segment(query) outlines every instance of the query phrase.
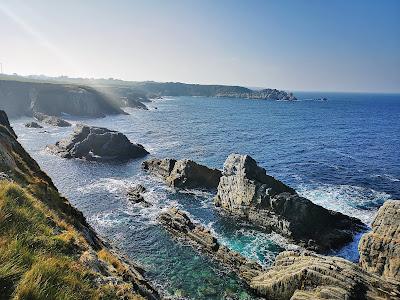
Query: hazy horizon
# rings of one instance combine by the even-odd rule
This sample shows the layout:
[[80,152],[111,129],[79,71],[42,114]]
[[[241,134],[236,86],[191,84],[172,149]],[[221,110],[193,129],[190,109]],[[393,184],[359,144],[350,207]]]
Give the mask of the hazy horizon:
[[115,1],[111,3],[104,1],[71,1],[63,3],[46,0],[34,0],[29,2],[0,0],[0,31],[2,38],[0,58],[5,73],[25,75],[40,74],[88,78],[114,78],[129,81],[148,81],[236,85],[251,87],[267,87],[293,91],[308,91],[394,93],[400,93],[400,1],[394,1],[273,1],[253,1],[249,2],[225,1],[167,1]]

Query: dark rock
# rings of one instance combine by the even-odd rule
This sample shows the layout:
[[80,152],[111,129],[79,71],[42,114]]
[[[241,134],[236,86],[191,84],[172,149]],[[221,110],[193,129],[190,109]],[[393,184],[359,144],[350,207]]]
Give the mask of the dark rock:
[[222,245],[218,242],[209,229],[207,229],[200,224],[193,223],[186,213],[183,212],[174,207],[173,207],[160,214],[159,219],[160,222],[174,237],[182,239],[194,246],[201,249],[206,254],[226,267],[237,274],[245,282],[249,284],[253,277],[259,274],[263,269],[259,264],[246,258]]
[[371,272],[389,279],[400,281],[400,200],[392,200],[390,201],[386,201],[379,210],[372,224],[372,231],[363,235],[359,244],[360,260],[360,264],[367,272]]
[[25,127],[30,128],[43,128],[41,125],[35,122],[28,122],[30,123],[26,123],[25,126]]
[[128,188],[127,194],[129,200],[135,203],[142,203],[142,204],[147,207],[152,205],[149,202],[145,201],[143,194],[147,191],[145,187],[139,184],[132,187]]
[[55,116],[49,116],[41,113],[37,113],[37,112],[33,114],[34,118],[39,121],[53,126],[60,127],[68,127],[72,126],[72,124],[62,119]]
[[205,166],[198,164],[191,160],[158,159],[151,159],[143,162],[142,167],[146,170],[164,179],[168,185],[178,188],[197,188],[214,189],[218,187],[219,180],[221,176],[221,171],[216,169],[211,169]]
[[126,160],[146,156],[148,153],[142,145],[131,143],[125,135],[119,132],[99,127],[93,127],[82,125],[78,125],[71,136],[52,145],[48,146],[48,148],[52,153],[57,154],[65,158],[80,158],[90,160]]
[[300,252],[292,251],[285,251],[278,255],[273,266],[264,272],[260,272],[257,276],[253,277],[250,282],[250,288],[260,295],[268,299],[286,300],[317,299],[399,299],[400,295],[400,291],[398,283],[394,283],[388,282],[377,276],[368,273],[363,270],[357,265],[342,258],[318,255],[307,251]]
[[266,174],[266,170],[258,166],[254,159],[247,155],[231,154],[226,160],[215,200],[215,204],[235,216],[243,218],[254,224],[262,227],[268,231],[274,231],[293,240],[306,248],[322,252],[338,248],[351,241],[354,233],[364,229],[364,224],[358,219],[346,216],[340,213],[328,210],[298,195],[294,190],[275,178]]
[[10,124],[7,114],[2,110],[0,110],[0,125],[3,125],[9,132],[14,138],[17,138],[17,136]]

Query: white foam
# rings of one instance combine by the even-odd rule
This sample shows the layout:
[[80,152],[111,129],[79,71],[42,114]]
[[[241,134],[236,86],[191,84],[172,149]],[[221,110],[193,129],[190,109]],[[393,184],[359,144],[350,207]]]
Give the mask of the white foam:
[[362,187],[349,185],[338,185],[322,184],[318,186],[310,188],[306,186],[300,186],[298,190],[300,195],[309,199],[315,203],[332,210],[338,211],[351,216],[358,218],[368,225],[371,224],[378,208],[382,203],[390,198],[389,194]]

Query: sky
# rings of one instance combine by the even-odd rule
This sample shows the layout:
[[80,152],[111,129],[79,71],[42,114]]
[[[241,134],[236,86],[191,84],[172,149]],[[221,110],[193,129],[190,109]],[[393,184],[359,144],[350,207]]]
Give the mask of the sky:
[[279,0],[274,1],[176,0],[111,1],[93,0],[32,0],[28,1],[0,0],[0,62],[5,73],[26,75],[33,74],[95,78],[115,78],[137,81],[147,80],[162,81],[176,81],[206,84],[230,84],[254,87],[269,87],[287,90],[328,91],[400,92],[400,1],[378,0]]

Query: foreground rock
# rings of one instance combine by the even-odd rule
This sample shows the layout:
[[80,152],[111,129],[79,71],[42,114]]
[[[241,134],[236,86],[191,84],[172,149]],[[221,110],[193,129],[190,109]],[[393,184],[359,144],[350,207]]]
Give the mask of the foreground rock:
[[2,110],[0,110],[0,125],[1,125],[7,130],[8,130],[11,135],[12,135],[16,140],[17,136],[10,124],[7,114]]
[[71,136],[52,145],[48,146],[48,149],[53,153],[65,158],[80,158],[90,160],[126,160],[146,156],[148,153],[142,145],[131,143],[125,135],[119,132],[99,127],[93,127],[82,125],[78,125]]
[[39,121],[56,127],[68,127],[72,126],[72,124],[60,118],[53,116],[51,116],[36,112],[36,113],[33,114],[34,118]]
[[364,235],[360,241],[359,245],[360,259],[360,264],[366,271],[371,272],[389,279],[394,279],[400,282],[400,201],[396,200],[386,201],[381,208],[380,208],[376,217],[372,224],[372,231]]
[[265,169],[258,166],[254,159],[247,155],[231,154],[226,160],[215,200],[215,204],[235,216],[243,218],[258,226],[262,227],[269,231],[274,231],[293,240],[302,246],[316,251],[323,252],[340,247],[352,240],[354,232],[364,229],[363,223],[358,219],[349,217],[337,212],[331,211],[313,203],[309,200],[300,196],[291,188],[271,176],[267,175]]
[[43,126],[41,126],[41,125],[37,123],[32,121],[33,122],[29,122],[24,125],[25,127],[30,128],[43,128]]
[[210,231],[201,225],[193,223],[185,213],[173,207],[160,214],[159,219],[160,223],[170,232],[176,237],[180,238],[197,247],[200,247],[202,251],[225,266],[230,270],[234,271],[242,280],[249,284],[252,278],[260,272],[262,271],[262,267],[255,262],[247,259],[235,252],[220,244]]
[[145,187],[139,184],[135,185],[135,186],[128,188],[127,195],[129,200],[135,203],[140,203],[147,207],[151,206],[151,204],[145,200],[144,195],[147,191]]
[[221,178],[221,171],[216,169],[211,169],[205,166],[198,164],[191,160],[158,159],[151,159],[144,162],[143,161],[142,168],[164,179],[168,185],[178,188],[197,188],[214,189],[218,187],[220,176]]
[[341,258],[324,256],[319,255],[306,251],[301,253],[293,251],[285,251],[278,255],[273,266],[265,272],[263,272],[253,278],[250,283],[250,287],[260,295],[270,299],[280,299],[284,300],[293,299],[393,299],[399,299],[400,295],[400,286],[396,283],[390,283],[375,275],[369,274],[357,265]]

